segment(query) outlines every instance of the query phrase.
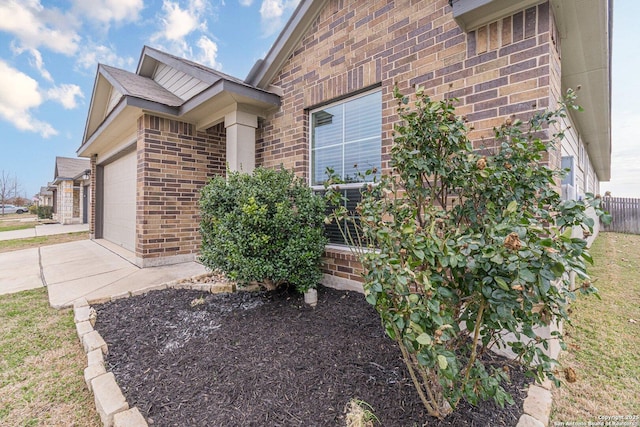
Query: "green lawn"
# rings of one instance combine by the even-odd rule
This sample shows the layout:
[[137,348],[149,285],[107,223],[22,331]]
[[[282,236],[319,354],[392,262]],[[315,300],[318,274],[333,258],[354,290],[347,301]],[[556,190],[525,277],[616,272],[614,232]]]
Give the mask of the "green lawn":
[[33,223],[22,224],[16,225],[7,225],[9,226],[0,225],[0,232],[9,231],[21,230],[26,229],[35,228],[35,226],[39,223],[35,222]]
[[49,245],[87,239],[89,237],[89,233],[85,231],[79,232],[42,236],[0,241],[0,253]]
[[[640,417],[640,236],[611,233],[601,233],[590,250],[596,264],[588,271],[603,300],[592,297],[579,297],[572,307],[572,325],[565,326],[568,351],[563,353],[560,360],[563,365],[573,368],[577,374],[578,380],[574,383],[563,383],[561,388],[554,390],[554,407],[551,426],[555,422],[602,422],[601,416]],[[617,419],[633,423],[620,425],[640,426],[640,418]]]
[[83,375],[86,359],[75,331],[72,309],[57,311],[49,307],[46,289],[38,289],[0,296],[0,426],[96,426],[100,425],[92,397],[84,385]]

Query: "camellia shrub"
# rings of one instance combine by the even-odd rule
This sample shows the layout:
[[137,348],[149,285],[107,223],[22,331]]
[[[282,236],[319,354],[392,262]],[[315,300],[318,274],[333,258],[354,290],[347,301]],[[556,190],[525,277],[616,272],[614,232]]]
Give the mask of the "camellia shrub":
[[[364,269],[364,286],[367,301],[376,307],[388,335],[398,343],[416,389],[429,414],[440,419],[453,411],[462,398],[472,403],[492,398],[501,405],[512,400],[501,385],[508,377],[507,368],[483,362],[481,355],[491,346],[509,348],[532,376],[541,381],[546,377],[558,382],[553,373],[558,364],[545,353],[550,341],[537,333],[537,328],[568,320],[567,306],[575,297],[571,280],[576,279],[581,293],[595,293],[585,270],[585,262],[591,262],[582,233],[575,237],[576,231],[591,232],[595,221],[584,213],[589,205],[601,215],[599,199],[590,197],[586,201],[562,200],[557,190],[563,172],[544,166],[548,156],[557,155],[554,147],[563,136],[558,123],[574,105],[575,92],[568,92],[566,100],[557,110],[537,114],[525,123],[511,118],[495,131],[495,148],[474,151],[463,119],[455,114],[453,100],[433,101],[419,88],[416,93],[414,105],[396,89],[400,122],[396,127],[390,162],[393,173],[365,186],[362,199],[354,214],[340,208],[332,212],[333,219],[353,219],[356,232],[344,228],[345,238],[350,239]],[[339,179],[332,177],[326,182],[328,199],[336,206],[342,194],[335,189]],[[563,341],[560,332],[553,332],[551,338]],[[507,331],[515,338],[510,343],[504,338]]]
[[202,245],[200,260],[205,266],[222,271],[230,278],[244,284],[256,282],[270,291],[283,284],[293,285],[301,292],[315,288],[321,277],[320,262],[326,242],[324,235],[325,204],[323,198],[312,191],[304,180],[298,178],[290,171],[258,168],[251,174],[229,171],[226,177],[214,177],[202,190],[200,204],[202,215],[201,225]]

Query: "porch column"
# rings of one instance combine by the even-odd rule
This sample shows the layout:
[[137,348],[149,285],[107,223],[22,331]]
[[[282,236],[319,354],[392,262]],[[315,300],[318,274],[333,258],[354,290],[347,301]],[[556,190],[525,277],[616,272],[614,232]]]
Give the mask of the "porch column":
[[257,127],[257,115],[237,109],[225,115],[226,141],[226,158],[230,171],[241,171],[247,173],[252,173],[255,167],[255,158],[256,154],[255,147],[256,140],[255,135],[255,131]]

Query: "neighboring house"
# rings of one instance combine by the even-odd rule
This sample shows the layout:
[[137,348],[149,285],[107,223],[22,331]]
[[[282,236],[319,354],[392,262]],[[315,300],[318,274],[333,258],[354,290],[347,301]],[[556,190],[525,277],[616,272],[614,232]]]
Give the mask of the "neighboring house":
[[54,175],[54,179],[49,186],[52,190],[53,219],[57,221],[61,224],[68,224],[89,223],[91,220],[90,209],[90,196],[91,192],[90,185],[90,161],[86,159],[60,157],[56,157]]
[[[353,164],[387,170],[396,112],[393,88],[396,83],[404,93],[412,93],[414,85],[422,85],[434,98],[455,97],[460,100],[459,114],[464,114],[475,129],[469,135],[478,147],[492,143],[492,129],[513,114],[524,118],[536,111],[554,106],[566,88],[582,86],[578,99],[586,112],[572,114],[562,125],[569,141],[549,156],[549,166],[561,168],[562,158],[575,154],[584,190],[598,191],[598,183],[610,178],[610,80],[611,4],[601,0],[472,0],[386,1],[302,0],[266,57],[258,61],[244,81],[145,46],[135,74],[103,65],[99,65],[83,142],[77,155],[91,158],[92,178],[96,200],[91,232],[94,237],[111,240],[134,252],[141,267],[193,259],[201,242],[198,233],[198,192],[210,176],[225,173],[225,163],[233,170],[251,171],[255,165],[289,168],[309,180],[311,186],[320,190],[326,167],[331,166],[347,180],[355,178]],[[346,248],[332,243],[326,250],[325,283],[348,287],[361,280],[354,261]],[[344,186],[349,196],[356,196],[358,184]]]
[[53,206],[53,189],[51,183],[47,183],[49,184],[40,188],[40,192],[36,196],[36,202],[37,206]]

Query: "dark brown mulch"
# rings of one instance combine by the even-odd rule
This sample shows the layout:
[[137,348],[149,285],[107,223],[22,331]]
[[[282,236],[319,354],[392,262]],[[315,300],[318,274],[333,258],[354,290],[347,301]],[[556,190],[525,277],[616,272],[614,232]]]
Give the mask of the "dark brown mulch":
[[[157,291],[96,306],[98,314],[96,328],[108,343],[107,369],[113,372],[130,405],[136,406],[153,426],[345,426],[345,407],[351,398],[361,399],[371,405],[382,426],[515,426],[520,416],[526,385],[524,376],[518,368],[511,369],[512,383],[505,386],[516,403],[503,409],[490,401],[475,407],[464,403],[443,422],[427,416],[412,384],[395,343],[385,336],[378,316],[361,294],[338,291],[320,287],[318,307],[312,308],[304,304],[302,296],[285,290],[268,293],[204,294],[198,291],[176,290]],[[506,362],[496,358],[494,362],[501,367]],[[202,297],[204,301],[199,305],[195,300]]]

